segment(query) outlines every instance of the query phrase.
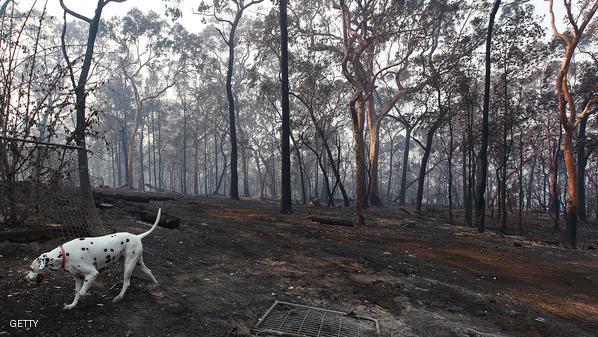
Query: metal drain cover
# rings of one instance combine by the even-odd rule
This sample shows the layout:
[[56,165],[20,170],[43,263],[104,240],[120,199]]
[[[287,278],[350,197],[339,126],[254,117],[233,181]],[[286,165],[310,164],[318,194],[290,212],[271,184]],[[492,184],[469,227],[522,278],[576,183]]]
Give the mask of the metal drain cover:
[[273,336],[302,337],[380,337],[380,329],[378,320],[368,317],[310,306],[279,301],[276,301],[250,331],[258,337]]

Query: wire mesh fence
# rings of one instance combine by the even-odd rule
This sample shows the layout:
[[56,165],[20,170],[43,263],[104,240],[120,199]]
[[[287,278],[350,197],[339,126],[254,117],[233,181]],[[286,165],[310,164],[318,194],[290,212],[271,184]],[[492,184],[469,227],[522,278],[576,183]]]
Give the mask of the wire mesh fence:
[[0,222],[4,223],[6,227],[11,228],[23,229],[31,225],[40,225],[49,226],[55,230],[57,236],[71,239],[83,236],[94,236],[108,234],[108,230],[100,221],[91,192],[83,193],[80,187],[77,160],[78,147],[12,138],[2,137],[0,141]]
[[372,318],[358,315],[351,313],[347,313],[315,307],[280,301],[276,301],[252,329],[252,333],[260,337],[271,336],[304,337],[380,337],[380,331],[379,322]]

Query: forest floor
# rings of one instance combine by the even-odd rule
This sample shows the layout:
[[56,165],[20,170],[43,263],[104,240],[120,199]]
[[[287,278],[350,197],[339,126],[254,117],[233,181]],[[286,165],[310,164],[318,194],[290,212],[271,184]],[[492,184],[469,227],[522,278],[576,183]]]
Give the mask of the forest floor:
[[[279,214],[276,202],[256,200],[234,201],[222,198],[177,196],[175,201],[152,202],[145,207],[162,207],[167,213],[181,218],[181,226],[176,230],[159,228],[144,240],[144,261],[162,285],[152,290],[145,288],[148,279],[138,269],[134,272],[130,288],[120,303],[110,301],[121,289],[122,265],[115,266],[101,273],[87,297],[73,310],[63,311],[63,303],[72,301],[74,282],[65,272],[48,273],[44,282],[36,287],[28,287],[23,278],[32,259],[60,244],[56,239],[35,243],[0,243],[0,336],[227,336],[231,335],[244,336],[276,299],[362,314],[379,319],[384,337],[413,336],[596,336],[598,329],[598,244],[598,226],[585,225],[582,230],[580,250],[568,250],[552,243],[555,235],[539,236],[533,233],[549,233],[550,220],[539,216],[526,218],[524,228],[531,236],[527,238],[493,232],[479,234],[471,228],[447,225],[446,211],[430,211],[420,220],[410,210],[391,206],[369,209],[366,214],[368,225],[361,228],[324,225],[311,222],[306,216],[321,215],[350,218],[351,209],[295,206],[293,215]],[[128,210],[136,203],[120,202],[112,209],[99,211],[105,224],[119,231],[142,232],[150,226],[135,219]],[[38,319],[37,327],[22,329],[10,327],[10,320]]]

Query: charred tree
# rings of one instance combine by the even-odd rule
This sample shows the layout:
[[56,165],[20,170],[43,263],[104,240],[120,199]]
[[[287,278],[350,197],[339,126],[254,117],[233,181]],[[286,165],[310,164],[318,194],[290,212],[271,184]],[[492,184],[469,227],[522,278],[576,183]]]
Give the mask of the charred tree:
[[281,54],[280,58],[281,78],[281,107],[282,109],[281,156],[281,213],[292,213],[292,202],[290,162],[290,123],[289,98],[288,59],[287,0],[279,0],[280,20],[280,28]]
[[491,50],[492,36],[494,21],[500,5],[501,0],[495,0],[489,18],[486,40],[485,57],[485,75],[484,96],[482,116],[481,146],[479,153],[479,162],[475,201],[475,205],[476,225],[479,232],[484,232],[485,228],[484,222],[485,220],[485,193],[487,180],[488,162],[488,154],[489,120],[490,91],[491,79]]

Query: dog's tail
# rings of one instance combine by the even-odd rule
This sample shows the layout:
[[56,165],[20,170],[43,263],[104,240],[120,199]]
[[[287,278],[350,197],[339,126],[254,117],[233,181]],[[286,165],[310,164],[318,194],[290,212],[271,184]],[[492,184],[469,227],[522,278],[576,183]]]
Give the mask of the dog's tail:
[[161,208],[159,208],[156,220],[152,227],[147,231],[143,233],[138,235],[139,239],[142,239],[152,233],[157,226],[159,222],[161,215]]

